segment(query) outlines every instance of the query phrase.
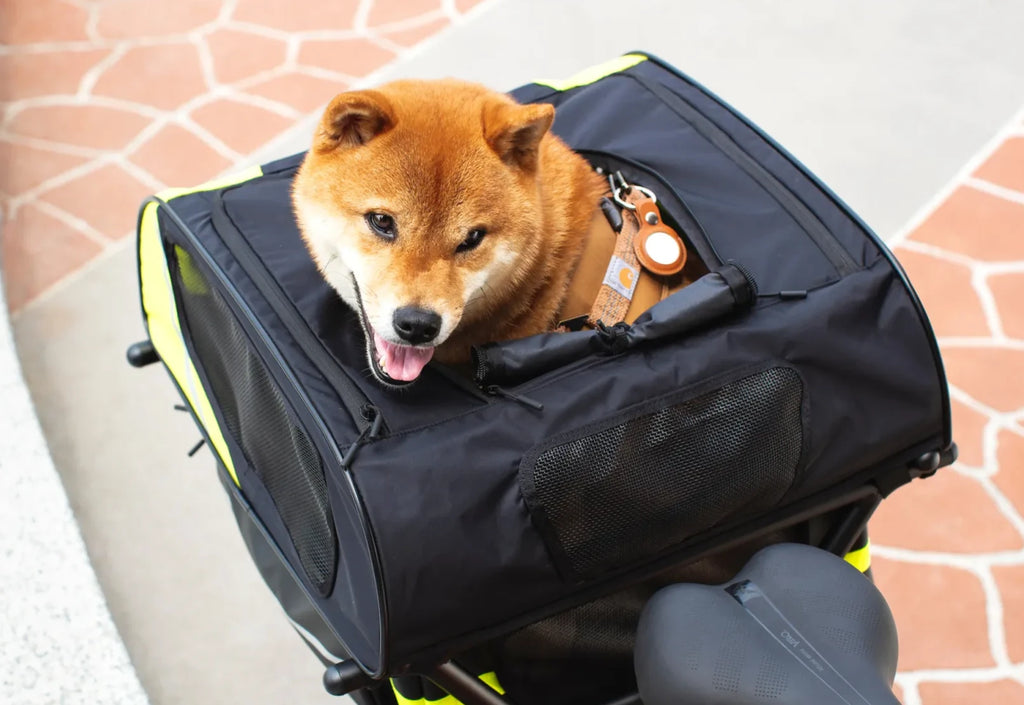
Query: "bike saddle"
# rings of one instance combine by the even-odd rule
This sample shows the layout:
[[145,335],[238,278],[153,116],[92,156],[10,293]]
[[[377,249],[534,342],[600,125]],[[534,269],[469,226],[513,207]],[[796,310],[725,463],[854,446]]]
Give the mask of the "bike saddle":
[[655,593],[644,609],[639,623],[635,652],[635,666],[642,702],[647,705],[752,705],[771,702],[780,705],[899,705],[891,689],[896,667],[898,649],[895,622],[883,597],[867,577],[838,557],[817,548],[794,544],[777,544],[759,551],[733,579],[722,585],[674,584]]

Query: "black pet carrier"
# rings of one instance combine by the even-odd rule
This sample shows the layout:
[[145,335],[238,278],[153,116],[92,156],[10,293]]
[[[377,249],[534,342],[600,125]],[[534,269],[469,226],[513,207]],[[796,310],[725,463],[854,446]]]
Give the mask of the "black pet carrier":
[[[711,272],[648,310],[634,324],[550,334],[479,347],[475,380],[432,362],[414,384],[398,392],[381,387],[367,371],[362,329],[352,313],[322,279],[299,239],[288,191],[302,154],[274,162],[231,179],[150,199],[140,212],[139,283],[149,336],[217,456],[243,534],[268,583],[299,630],[326,662],[345,661],[327,675],[336,690],[410,673],[424,673],[458,694],[479,685],[465,673],[493,670],[513,697],[531,680],[515,669],[516,654],[543,671],[545,655],[586,654],[592,665],[626,644],[651,580],[665,580],[724,551],[795,538],[848,552],[880,498],[911,479],[930,474],[953,459],[947,388],[936,342],[918,298],[889,250],[843,203],[776,143],[701,86],[653,57],[632,53],[562,84],[530,84],[512,93],[521,102],[550,102],[558,109],[553,131],[595,166],[656,191],[663,212]],[[619,660],[602,671],[616,682],[601,693],[629,692],[631,676]],[[425,691],[401,696],[402,702],[432,697]],[[604,702],[563,697],[555,702]]]

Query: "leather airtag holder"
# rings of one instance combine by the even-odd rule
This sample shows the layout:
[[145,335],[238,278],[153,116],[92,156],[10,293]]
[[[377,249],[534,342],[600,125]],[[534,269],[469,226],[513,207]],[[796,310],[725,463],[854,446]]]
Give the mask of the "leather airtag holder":
[[655,275],[664,276],[672,276],[682,271],[686,264],[687,250],[680,236],[670,227],[662,221],[660,212],[654,200],[649,198],[635,200],[636,209],[635,214],[639,223],[639,229],[633,239],[633,246],[637,259],[643,268]]

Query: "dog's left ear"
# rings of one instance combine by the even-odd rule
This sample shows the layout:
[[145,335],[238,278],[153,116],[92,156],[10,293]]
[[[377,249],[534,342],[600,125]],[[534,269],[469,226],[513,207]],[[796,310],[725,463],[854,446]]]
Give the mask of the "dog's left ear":
[[489,103],[484,109],[483,118],[484,136],[491,147],[504,162],[530,172],[536,168],[539,144],[553,122],[555,111],[551,104],[534,104],[522,105],[505,101]]

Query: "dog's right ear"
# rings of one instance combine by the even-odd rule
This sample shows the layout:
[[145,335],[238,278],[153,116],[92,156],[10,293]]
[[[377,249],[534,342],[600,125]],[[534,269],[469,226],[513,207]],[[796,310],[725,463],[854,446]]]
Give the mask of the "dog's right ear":
[[533,171],[536,167],[540,142],[552,125],[555,112],[554,107],[546,103],[521,105],[507,99],[491,101],[484,107],[483,120],[485,138],[502,161],[527,171]]
[[381,92],[371,90],[340,93],[334,98],[327,108],[318,127],[314,142],[314,148],[321,152],[329,152],[341,147],[355,147],[366,143],[394,126],[395,122],[394,111],[388,100]]

